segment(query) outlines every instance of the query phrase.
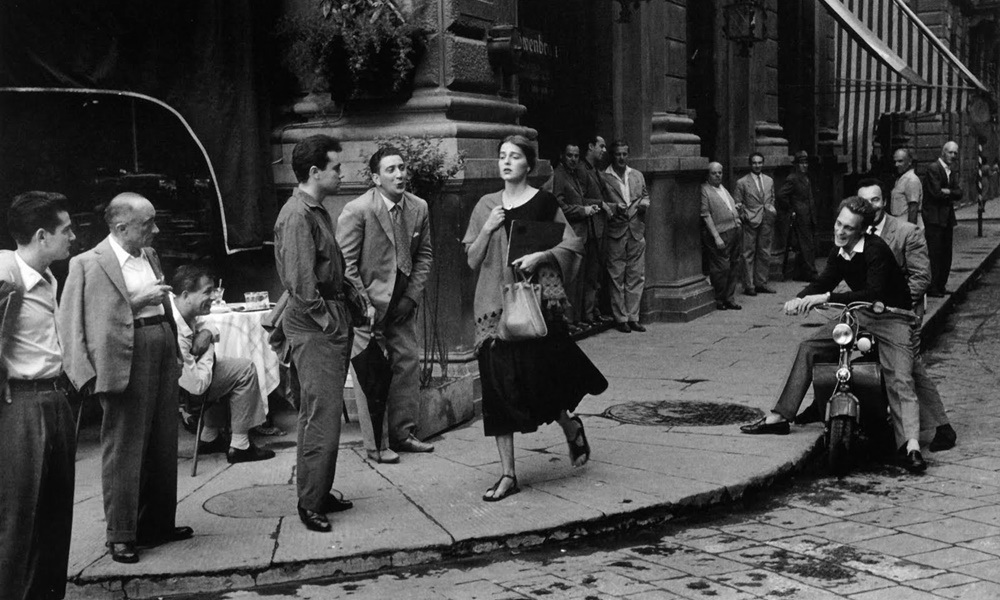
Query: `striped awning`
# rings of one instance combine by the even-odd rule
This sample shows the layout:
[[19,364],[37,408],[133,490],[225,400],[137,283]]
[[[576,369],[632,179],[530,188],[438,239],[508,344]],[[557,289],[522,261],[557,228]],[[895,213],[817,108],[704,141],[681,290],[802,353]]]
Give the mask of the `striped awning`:
[[988,93],[987,89],[906,4],[904,0],[821,0],[841,26],[837,31],[836,92],[838,99],[840,141],[843,154],[848,156],[848,172],[868,172],[876,125],[882,115],[897,113],[960,113],[965,111],[971,90]]

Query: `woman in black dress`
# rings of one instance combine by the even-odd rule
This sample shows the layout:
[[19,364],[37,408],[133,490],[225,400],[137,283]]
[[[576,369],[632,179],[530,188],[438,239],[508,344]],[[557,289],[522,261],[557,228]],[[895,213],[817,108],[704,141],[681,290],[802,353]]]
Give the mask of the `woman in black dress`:
[[[514,464],[513,434],[533,432],[542,424],[558,421],[566,436],[573,466],[581,466],[589,460],[590,450],[581,419],[571,414],[585,394],[601,394],[607,387],[606,379],[569,337],[568,324],[564,315],[567,301],[562,281],[574,277],[582,252],[582,245],[568,224],[553,194],[530,186],[526,178],[535,165],[536,155],[534,148],[524,136],[509,136],[499,147],[499,170],[505,185],[503,191],[483,196],[474,209],[464,240],[469,266],[479,270],[475,297],[476,339],[483,394],[484,434],[495,437],[502,467],[502,476],[483,496],[484,501],[498,501],[519,491]],[[514,282],[514,268],[542,285],[542,308],[548,331],[544,338],[515,342],[505,342],[497,338],[497,328],[502,310],[502,287]],[[563,223],[565,228],[562,242],[547,251],[531,253],[514,260],[512,268],[506,265],[508,235],[513,220],[553,221]]]

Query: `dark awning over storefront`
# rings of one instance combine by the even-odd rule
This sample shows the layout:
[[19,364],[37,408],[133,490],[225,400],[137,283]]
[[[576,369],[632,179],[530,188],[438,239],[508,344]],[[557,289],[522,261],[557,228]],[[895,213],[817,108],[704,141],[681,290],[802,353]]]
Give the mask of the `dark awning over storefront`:
[[840,140],[844,154],[848,156],[848,172],[867,172],[873,146],[875,125],[882,115],[897,113],[960,113],[965,111],[971,93],[988,93],[987,89],[902,0],[820,0],[842,27],[837,31],[837,85]]

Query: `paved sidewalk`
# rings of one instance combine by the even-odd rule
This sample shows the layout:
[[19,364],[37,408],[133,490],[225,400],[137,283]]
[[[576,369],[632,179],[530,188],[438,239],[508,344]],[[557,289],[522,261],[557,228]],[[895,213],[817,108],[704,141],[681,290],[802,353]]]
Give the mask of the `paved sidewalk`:
[[[647,523],[738,497],[750,486],[763,486],[802,463],[818,444],[822,426],[795,427],[787,437],[741,435],[736,424],[670,425],[669,419],[747,419],[771,407],[799,342],[823,319],[785,317],[780,305],[800,289],[800,283],[779,282],[777,296],[738,297],[745,310],[717,312],[685,324],[651,324],[646,334],[608,332],[580,343],[612,383],[603,396],[584,399],[580,409],[593,450],[592,461],[582,469],[571,468],[561,430],[554,424],[534,434],[515,437],[521,493],[496,504],[481,501],[482,494],[499,476],[496,450],[478,421],[433,440],[438,448],[433,454],[404,455],[401,465],[374,465],[365,460],[356,424],[345,429],[336,487],[356,503],[354,510],[332,515],[332,534],[307,532],[295,514],[293,434],[266,440],[279,454],[268,462],[229,466],[221,454],[201,458],[198,477],[190,477],[190,459],[180,460],[178,523],[195,528],[195,538],[142,552],[142,561],[132,566],[112,562],[105,551],[97,428],[84,430],[78,454],[76,508],[70,570],[69,597],[142,598],[176,593],[229,589],[432,562],[455,556],[530,545]],[[958,290],[1000,252],[1000,222],[987,223],[984,238],[975,237],[975,207],[961,210],[950,289]],[[951,297],[931,300],[927,322],[933,327]],[[181,433],[181,456],[190,457],[193,436]],[[987,217],[1000,218],[1000,207],[990,202]],[[291,432],[295,424],[286,413],[281,425]]]

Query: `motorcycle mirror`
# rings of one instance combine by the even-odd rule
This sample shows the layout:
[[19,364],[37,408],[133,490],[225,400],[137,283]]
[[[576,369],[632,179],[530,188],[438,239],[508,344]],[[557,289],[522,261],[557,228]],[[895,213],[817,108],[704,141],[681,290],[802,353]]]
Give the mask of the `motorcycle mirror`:
[[874,313],[879,314],[883,313],[885,310],[885,305],[882,301],[877,301],[872,304],[872,309]]

